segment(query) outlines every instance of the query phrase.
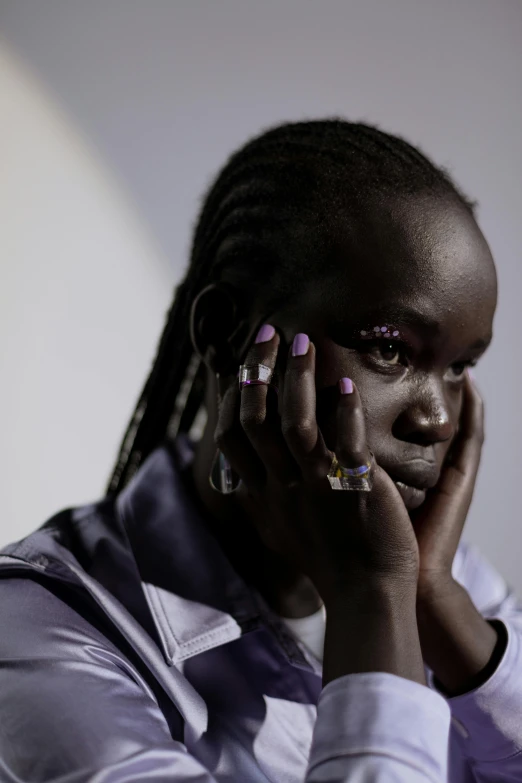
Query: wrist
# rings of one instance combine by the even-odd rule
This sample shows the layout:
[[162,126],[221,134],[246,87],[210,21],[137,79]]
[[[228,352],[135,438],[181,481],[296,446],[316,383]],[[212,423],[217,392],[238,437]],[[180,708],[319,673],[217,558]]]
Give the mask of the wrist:
[[426,685],[423,662],[417,625],[415,592],[409,584],[398,586],[379,585],[340,595],[325,606],[327,618],[323,667],[323,687],[332,680],[349,673],[368,672],[388,672]]
[[372,578],[355,582],[351,580],[340,583],[330,590],[327,595],[321,595],[327,612],[332,616],[338,613],[345,615],[350,609],[359,610],[369,606],[376,608],[381,608],[384,612],[400,605],[406,606],[411,605],[416,606],[417,598],[417,575],[400,578]]

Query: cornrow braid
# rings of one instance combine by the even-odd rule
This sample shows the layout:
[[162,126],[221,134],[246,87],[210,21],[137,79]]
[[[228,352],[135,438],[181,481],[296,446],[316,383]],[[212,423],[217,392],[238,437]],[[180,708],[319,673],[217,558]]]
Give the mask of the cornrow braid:
[[245,295],[269,290],[273,301],[282,301],[295,286],[295,270],[298,263],[300,274],[319,273],[303,260],[314,254],[296,251],[298,243],[310,243],[340,217],[336,211],[349,195],[356,196],[360,208],[383,196],[428,193],[457,199],[474,217],[477,204],[462,192],[444,167],[433,164],[420,150],[398,136],[386,133],[376,126],[333,118],[283,124],[266,130],[231,155],[206,194],[194,232],[189,264],[184,278],[177,287],[151,369],[121,443],[116,463],[107,487],[107,494],[118,494],[130,480],[150,453],[165,439],[172,440],[180,433],[189,431],[202,405],[205,381],[205,366],[194,351],[189,332],[190,309],[196,294],[211,281],[224,276]]

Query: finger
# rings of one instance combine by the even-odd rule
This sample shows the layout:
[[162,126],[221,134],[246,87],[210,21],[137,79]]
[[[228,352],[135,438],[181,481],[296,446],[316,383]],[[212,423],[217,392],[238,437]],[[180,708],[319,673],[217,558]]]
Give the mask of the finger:
[[485,436],[484,431],[484,404],[481,396],[476,386],[466,373],[463,397],[463,405],[460,417],[458,433],[451,447],[448,464],[464,476],[474,475],[478,468]]
[[256,492],[263,486],[266,479],[266,472],[263,464],[241,426],[240,418],[241,395],[237,382],[233,382],[228,388],[223,396],[214,438],[217,447],[225,454],[233,469],[242,480],[249,490]]
[[332,461],[332,454],[326,447],[316,420],[315,351],[315,347],[306,334],[297,334],[289,351],[286,368],[282,403],[281,426],[282,433],[290,451],[301,471],[302,477],[307,481],[325,478]]
[[[484,407],[482,399],[477,389],[467,376],[464,388],[463,405],[459,422],[460,426],[458,433],[446,457],[451,459],[445,461],[439,481],[435,487],[428,491],[427,498],[424,504],[410,514],[412,521],[416,527],[419,544],[423,546],[425,550],[434,552],[430,560],[435,564],[434,570],[439,570],[444,574],[450,572],[454,554],[457,548],[472,500],[480,461],[482,444],[484,440]],[[436,520],[436,526],[429,524],[430,520]]]
[[[296,480],[300,474],[282,434],[280,418],[277,409],[277,398],[275,390],[264,384],[244,385],[241,391],[240,416],[241,426],[264,466],[266,472],[284,483]],[[280,341],[279,335],[275,330],[270,339],[254,343],[249,350],[244,361],[245,365],[262,364],[275,369]],[[260,330],[261,334],[267,325]]]
[[337,410],[337,429],[336,454],[339,462],[343,467],[356,468],[369,462],[371,456],[367,442],[366,427],[361,399],[357,388],[350,378],[344,377],[339,380],[339,389],[340,393]]
[[483,443],[485,438],[484,423],[484,403],[476,385],[466,373],[466,381],[464,387],[464,401],[462,422],[461,426],[466,439],[473,439],[481,444]]

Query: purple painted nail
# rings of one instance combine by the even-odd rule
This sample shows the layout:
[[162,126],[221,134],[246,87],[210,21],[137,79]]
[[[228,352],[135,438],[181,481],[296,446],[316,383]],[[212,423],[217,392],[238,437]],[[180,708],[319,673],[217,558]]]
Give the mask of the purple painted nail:
[[341,395],[342,394],[351,394],[353,391],[353,384],[350,378],[346,377],[342,377],[338,382]]
[[255,340],[255,344],[260,343],[267,342],[272,339],[275,333],[275,329],[272,325],[268,324],[264,324],[260,329]]
[[306,354],[308,350],[309,346],[309,339],[307,335],[303,333],[299,333],[295,335],[292,346],[292,356],[302,356]]

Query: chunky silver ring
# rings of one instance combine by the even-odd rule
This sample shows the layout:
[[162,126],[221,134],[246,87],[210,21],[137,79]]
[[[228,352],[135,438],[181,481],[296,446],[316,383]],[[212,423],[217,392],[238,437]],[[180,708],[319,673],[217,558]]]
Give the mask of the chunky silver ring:
[[349,468],[340,464],[335,454],[333,455],[332,463],[327,475],[331,488],[337,490],[346,490],[371,491],[373,483],[373,477],[375,462],[374,454],[370,450],[370,458],[368,462],[356,468]]
[[238,376],[240,390],[247,385],[255,385],[264,384],[269,385],[274,372],[272,368],[262,364],[257,364],[253,365],[240,365]]

